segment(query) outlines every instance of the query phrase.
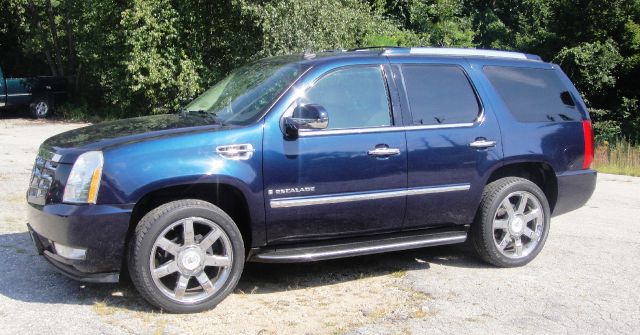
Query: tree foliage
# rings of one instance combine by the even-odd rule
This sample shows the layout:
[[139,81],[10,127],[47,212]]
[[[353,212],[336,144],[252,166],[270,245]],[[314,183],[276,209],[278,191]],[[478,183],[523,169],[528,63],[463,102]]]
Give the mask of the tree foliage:
[[517,50],[538,54],[546,60],[558,63],[576,84],[591,108],[598,138],[607,139],[623,136],[636,140],[640,139],[640,84],[640,0],[321,0],[0,0],[0,63],[7,74],[16,76],[49,74],[68,77],[73,103],[87,111],[106,111],[119,117],[169,112],[179,107],[181,102],[202,92],[238,66],[271,55],[375,45],[418,45],[472,47]]

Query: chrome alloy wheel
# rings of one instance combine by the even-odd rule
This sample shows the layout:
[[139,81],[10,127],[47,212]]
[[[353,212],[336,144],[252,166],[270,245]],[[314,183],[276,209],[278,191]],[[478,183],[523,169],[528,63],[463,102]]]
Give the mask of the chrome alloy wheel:
[[509,194],[499,205],[493,218],[492,227],[494,242],[499,252],[509,258],[516,259],[525,258],[535,249],[543,235],[544,225],[544,213],[540,201],[531,193],[524,191],[517,191]]
[[48,111],[48,106],[46,102],[44,101],[40,101],[36,104],[35,108],[36,114],[38,117],[43,117],[47,115]]
[[212,221],[199,217],[189,217],[173,223],[163,230],[154,243],[150,257],[150,267],[151,275],[156,286],[164,295],[173,300],[182,303],[196,303],[208,298],[220,290],[229,277],[233,260],[233,253],[230,239],[220,226]]

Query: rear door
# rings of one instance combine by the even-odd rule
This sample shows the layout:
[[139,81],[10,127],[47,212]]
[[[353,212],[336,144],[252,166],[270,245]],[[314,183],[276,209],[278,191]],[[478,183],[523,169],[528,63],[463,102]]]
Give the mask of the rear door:
[[499,126],[488,105],[483,104],[478,90],[471,80],[470,68],[464,60],[454,61],[443,59],[413,57],[409,58],[391,58],[392,67],[397,81],[405,119],[408,156],[408,187],[407,210],[404,227],[408,229],[453,224],[466,224],[472,221],[484,187],[483,177],[490,168],[499,162],[502,156]]

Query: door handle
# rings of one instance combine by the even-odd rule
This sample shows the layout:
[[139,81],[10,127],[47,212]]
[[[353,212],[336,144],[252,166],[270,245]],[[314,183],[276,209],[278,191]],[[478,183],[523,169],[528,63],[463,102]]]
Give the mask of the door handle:
[[477,138],[477,139],[469,144],[470,147],[478,149],[482,149],[486,148],[495,147],[497,143],[496,141],[486,140],[488,139],[482,138]]
[[396,155],[400,154],[400,149],[396,148],[391,148],[384,146],[386,147],[378,147],[372,150],[368,150],[368,155],[373,156],[389,156]]

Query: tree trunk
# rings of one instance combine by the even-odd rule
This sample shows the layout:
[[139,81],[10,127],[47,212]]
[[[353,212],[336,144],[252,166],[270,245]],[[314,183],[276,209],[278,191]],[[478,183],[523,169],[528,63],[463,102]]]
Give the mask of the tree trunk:
[[53,52],[59,76],[64,76],[64,69],[61,52],[60,46],[58,40],[57,28],[53,11],[51,0],[46,0],[46,8],[49,21],[49,27],[51,35],[51,38],[53,42]]

